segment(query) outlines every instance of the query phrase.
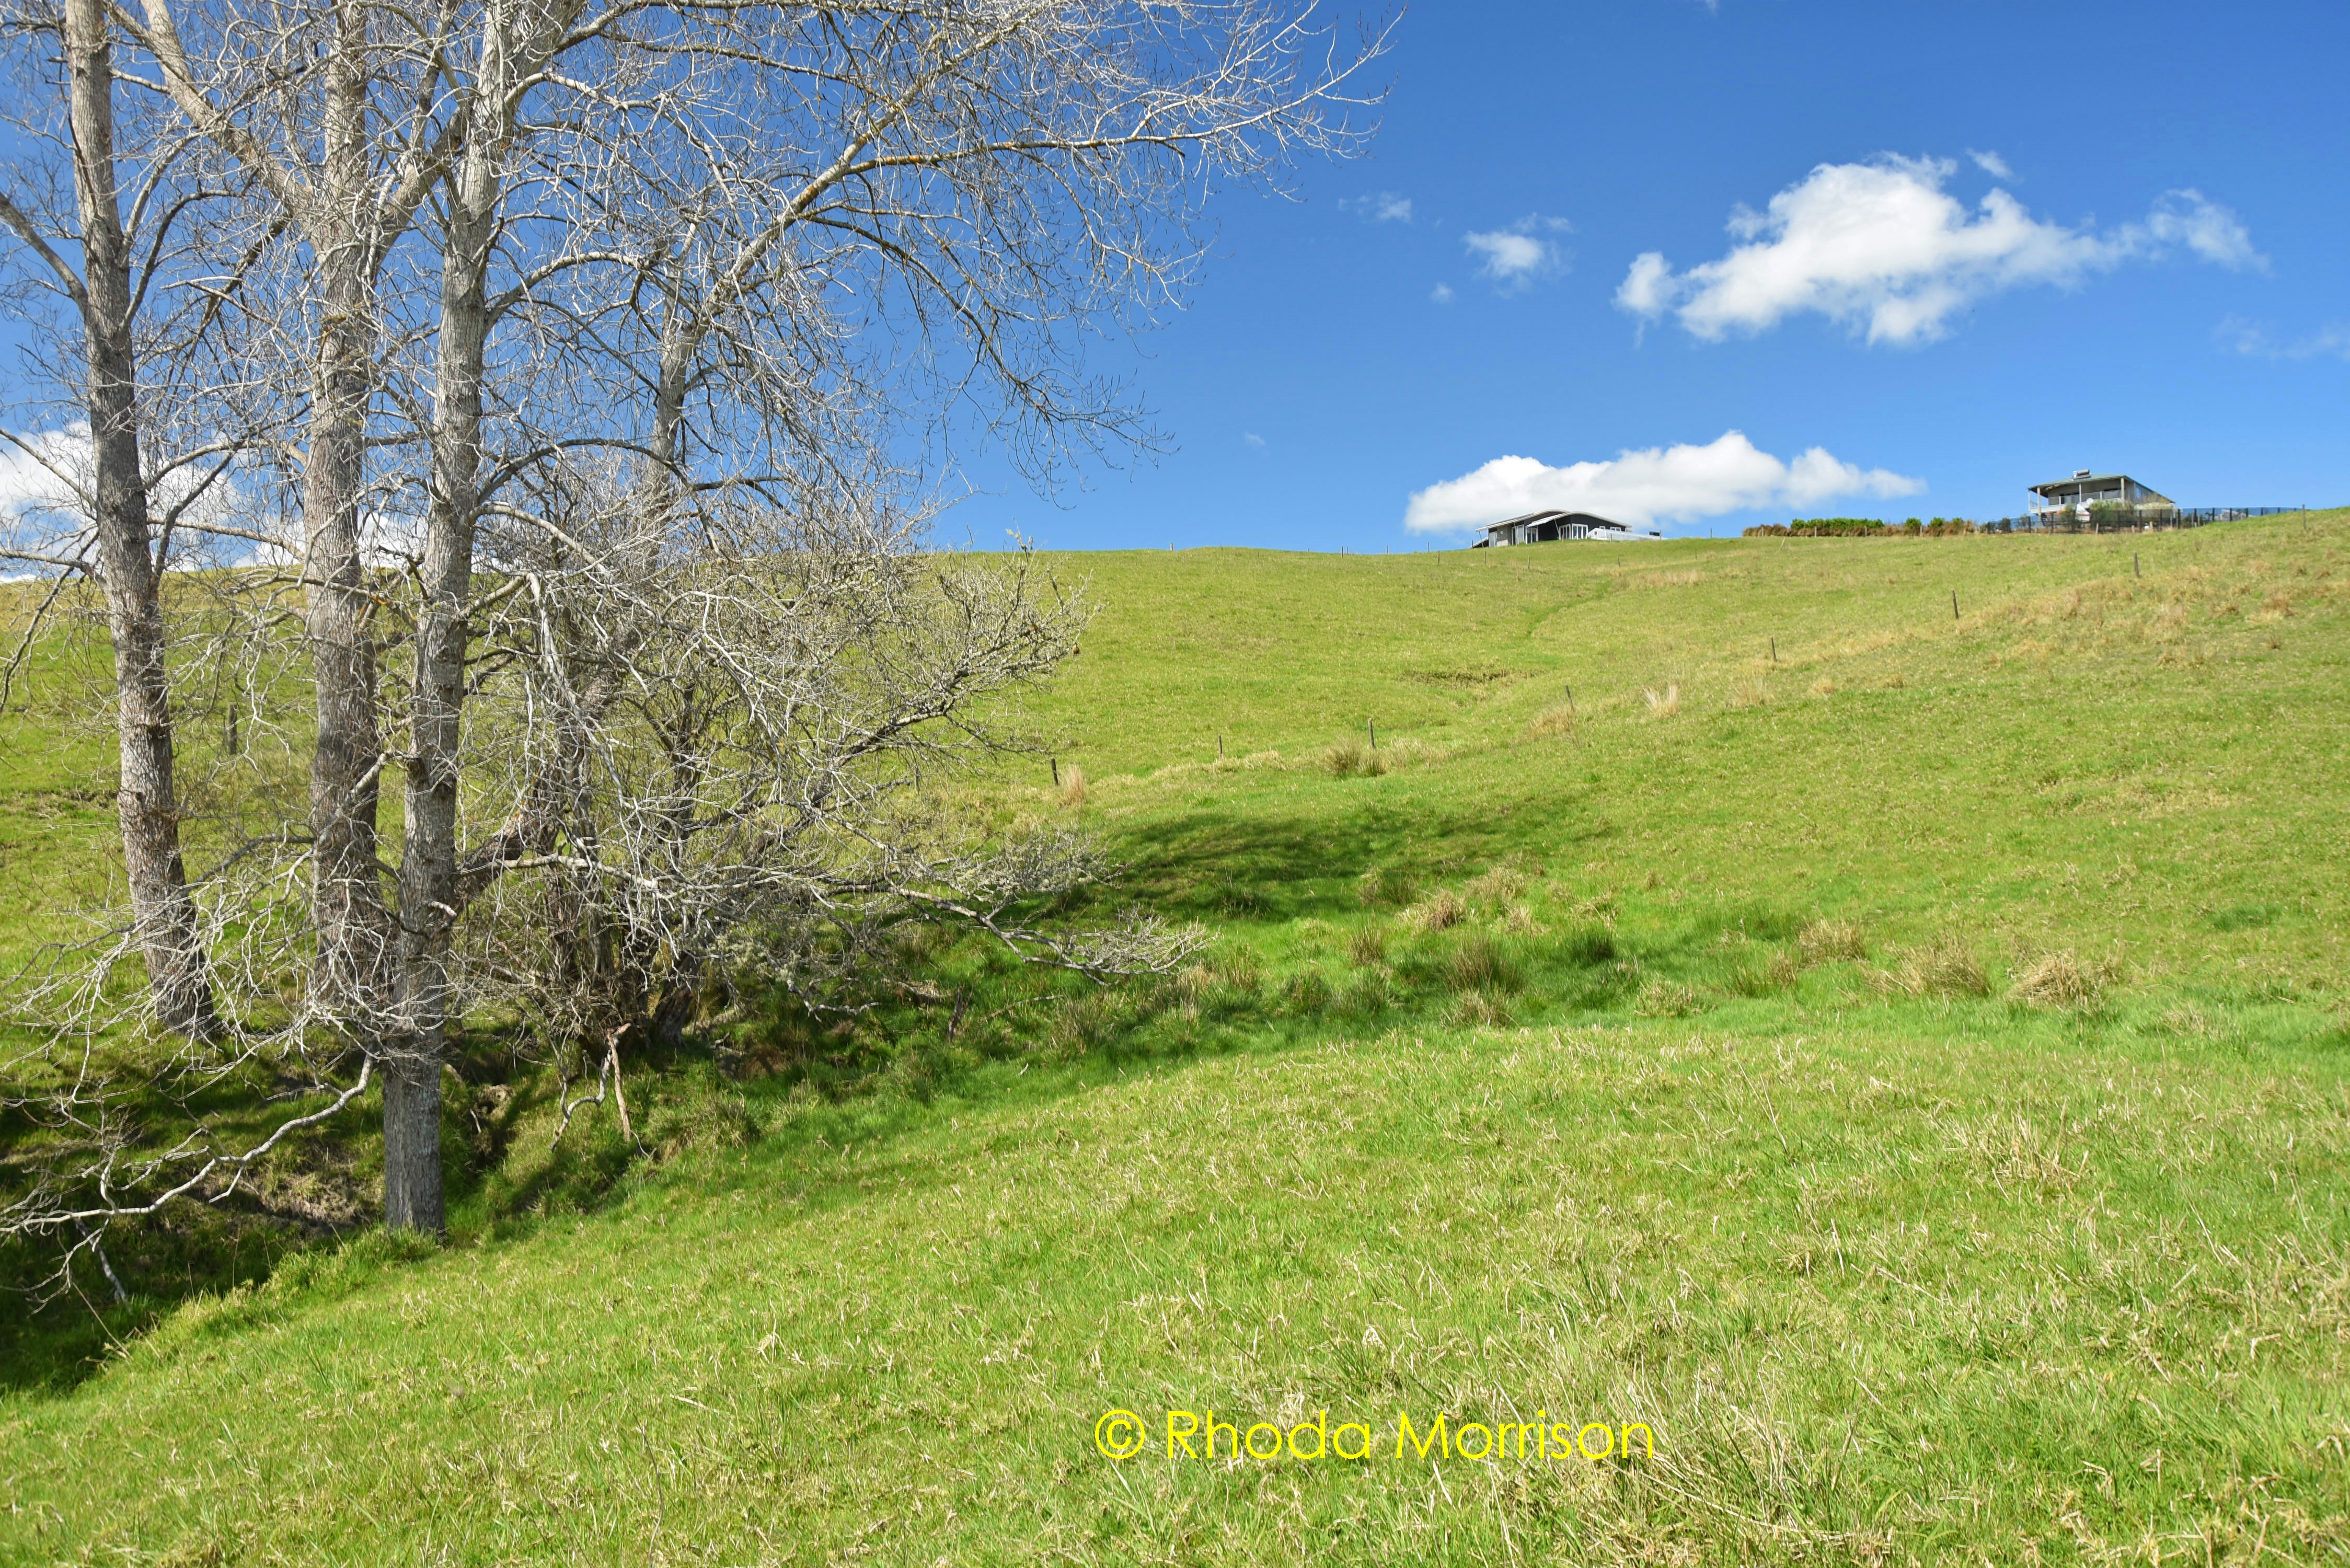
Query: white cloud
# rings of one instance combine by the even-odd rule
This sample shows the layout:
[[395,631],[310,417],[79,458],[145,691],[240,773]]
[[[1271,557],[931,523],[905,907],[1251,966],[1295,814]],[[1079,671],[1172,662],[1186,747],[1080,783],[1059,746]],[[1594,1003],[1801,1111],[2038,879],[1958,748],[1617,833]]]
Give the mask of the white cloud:
[[1413,201],[1409,198],[1389,191],[1340,200],[1340,210],[1351,212],[1376,223],[1396,222],[1409,223],[1413,218]]
[[2190,188],[2168,192],[2157,201],[2143,228],[2157,245],[2181,244],[2205,260],[2237,270],[2267,270],[2268,259],[2254,248],[2247,228],[2234,213],[2210,202],[2199,192]]
[[85,532],[77,489],[86,489],[91,479],[91,447],[88,424],[78,423],[58,431],[11,433],[0,441],[0,548],[11,547],[50,556],[73,556],[78,551],[77,541]]
[[1676,275],[1660,252],[1637,257],[1616,296],[1619,307],[1651,320],[1671,312],[1690,333],[1705,340],[1766,330],[1790,316],[1811,311],[1865,334],[1867,341],[1911,345],[1942,337],[1951,317],[1987,295],[2031,284],[2069,286],[2132,259],[2151,259],[2181,245],[2205,260],[2237,268],[2266,266],[2239,217],[2189,189],[2165,193],[2145,219],[2104,234],[2035,219],[2006,191],[1994,189],[1971,211],[1942,188],[1957,168],[1951,161],[1888,156],[1871,163],[1818,165],[1804,180],[1775,195],[1762,213],[1739,207],[1727,226],[1738,243],[1727,255]]
[[1616,296],[1618,306],[1646,317],[1658,316],[1669,306],[1675,286],[1669,267],[1660,253],[1645,253],[1636,258]]
[[1439,305],[1450,305],[1455,300],[1455,291],[1447,284],[1439,282],[1430,293],[1431,301]]
[[1788,462],[1756,448],[1742,432],[1731,431],[1708,444],[1624,451],[1613,459],[1553,467],[1525,457],[1502,456],[1459,478],[1436,484],[1411,495],[1405,516],[1406,528],[1422,533],[1451,533],[1473,529],[1503,518],[1543,508],[1586,511],[1635,525],[1700,519],[1740,511],[1782,507],[1803,509],[1839,497],[1908,495],[1924,489],[1924,482],[1880,469],[1863,470],[1814,446]]
[[[0,438],[0,563],[9,548],[53,558],[75,558],[84,554],[93,537],[84,499],[94,486],[94,459],[88,423],[78,421],[55,431],[10,432]],[[182,566],[258,558],[264,547],[229,536],[200,533],[205,525],[266,531],[278,520],[261,514],[267,502],[263,489],[243,482],[237,471],[215,478],[199,467],[184,466],[170,472],[150,493],[156,510],[178,507],[182,528],[173,544],[172,561]],[[369,519],[370,536],[387,533],[386,520],[379,514]]]
[[1501,230],[1469,233],[1463,236],[1465,247],[1479,259],[1480,272],[1507,292],[1521,288],[1538,279],[1564,269],[1567,256],[1561,246],[1544,235],[1569,233],[1573,226],[1565,220],[1531,215]]
[[2012,180],[2016,178],[2012,168],[1997,151],[1978,151],[1970,149],[1968,154],[1970,160],[1979,168],[1996,178]]
[[2273,359],[2301,360],[2328,357],[2350,359],[2350,325],[2331,321],[2311,335],[2287,342],[2280,342],[2264,327],[2231,315],[2223,319],[2215,335],[2222,346],[2243,356]]
[[1267,444],[1263,437],[1254,432],[1244,432],[1243,439],[1245,445],[1253,450],[1263,450]]

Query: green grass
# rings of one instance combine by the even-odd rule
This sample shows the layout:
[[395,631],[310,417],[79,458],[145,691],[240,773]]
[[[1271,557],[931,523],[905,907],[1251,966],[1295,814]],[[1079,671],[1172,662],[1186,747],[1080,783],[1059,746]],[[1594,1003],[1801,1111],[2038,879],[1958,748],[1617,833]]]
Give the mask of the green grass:
[[[60,909],[92,907],[120,896],[122,881],[114,818],[115,754],[111,726],[91,722],[99,703],[92,675],[103,668],[88,648],[55,637],[29,650],[0,721],[0,969],[14,970],[54,928]],[[0,586],[0,658],[16,651],[16,637],[8,635],[7,612],[31,604],[22,587]]]
[[[1045,712],[1089,781],[1082,805],[1024,774],[975,792],[1002,821],[1076,816],[1129,865],[1115,894],[1210,925],[1219,946],[1176,984],[1040,1005],[945,1041],[935,1010],[902,1009],[860,1065],[732,1078],[689,1060],[631,1089],[662,1161],[631,1168],[600,1120],[550,1152],[549,1085],[528,1077],[452,1119],[462,1181],[456,1243],[432,1253],[371,1237],[281,1261],[266,1282],[186,1301],[149,1264],[89,1376],[25,1376],[0,1402],[0,1554],[28,1562],[2350,1562],[2350,1019],[2343,980],[2350,862],[2350,516],[2330,514],[2139,538],[1744,541],[1338,558],[1219,551],[1067,558],[1106,607]],[[1091,1433],[1110,1407],[1230,1419],[1363,1421],[1381,1438],[1369,1462],[1107,1460]],[[1654,1428],[1655,1460],[1397,1459],[1396,1417],[1520,1421],[1534,1411]],[[2018,990],[2052,954],[2093,982],[2067,1005]],[[0,821],[57,780],[19,761],[13,732]],[[938,955],[942,984],[1010,987],[969,949]],[[1327,754],[1377,720],[1381,753]]]

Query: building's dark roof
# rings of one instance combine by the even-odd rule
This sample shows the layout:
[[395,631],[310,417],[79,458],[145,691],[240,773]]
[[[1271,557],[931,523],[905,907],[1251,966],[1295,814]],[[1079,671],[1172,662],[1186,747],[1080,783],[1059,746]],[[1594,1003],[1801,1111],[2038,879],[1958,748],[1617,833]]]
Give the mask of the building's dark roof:
[[1630,531],[1628,525],[1591,514],[1552,509],[1534,512],[1510,518],[1486,526],[1489,533],[1525,524],[1554,522],[1564,523],[1580,523],[1589,526],[1603,527]]
[[2144,502],[2168,504],[2169,499],[2146,483],[2122,473],[2098,474],[2081,473],[2028,487],[2030,493],[2046,497],[2069,493],[2077,494],[2088,492],[2135,486]]
[[2132,482],[2129,475],[2115,473],[2099,475],[2084,474],[2067,476],[2062,479],[2027,487],[2032,493],[2043,493],[2055,490]]

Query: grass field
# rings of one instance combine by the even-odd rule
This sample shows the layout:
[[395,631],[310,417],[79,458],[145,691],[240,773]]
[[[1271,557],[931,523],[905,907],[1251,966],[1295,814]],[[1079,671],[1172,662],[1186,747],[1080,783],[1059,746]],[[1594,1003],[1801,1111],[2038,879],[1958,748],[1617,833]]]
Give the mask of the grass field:
[[[918,1013],[853,1081],[679,1062],[644,1088],[661,1162],[628,1168],[601,1123],[552,1152],[546,1085],[504,1093],[446,1251],[369,1237],[249,1266],[256,1283],[192,1297],[130,1252],[133,1307],[22,1340],[0,1416],[0,1552],[26,1563],[2350,1562],[2350,514],[2324,513],[2147,537],[1726,541],[1355,558],[1215,551],[1063,558],[1104,607],[1049,711],[1064,785],[1036,769],[973,789],[1002,819],[1076,817],[1128,864],[1116,894],[1208,925],[1218,945],[1172,985],[1040,1003],[948,1043]],[[9,732],[0,807],[8,930],[103,867],[103,753],[36,711]],[[1648,1428],[1655,1456],[1395,1454],[1397,1422],[1519,1423]],[[1168,1457],[1167,1411],[1370,1428],[1367,1460]],[[1095,1421],[1115,1407],[1145,1417],[1152,1444],[1122,1462],[1097,1451]],[[941,951],[944,981],[981,984],[980,958]]]

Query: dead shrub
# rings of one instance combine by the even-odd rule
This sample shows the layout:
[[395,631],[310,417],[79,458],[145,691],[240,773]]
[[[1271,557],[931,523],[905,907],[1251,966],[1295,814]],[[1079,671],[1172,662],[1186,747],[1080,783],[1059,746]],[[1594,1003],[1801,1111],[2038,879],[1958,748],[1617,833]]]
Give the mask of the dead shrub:
[[1797,946],[1805,965],[1815,965],[1835,961],[1859,961],[1868,956],[1865,935],[1857,923],[1847,919],[1815,919],[1805,924],[1797,933]]
[[1448,889],[1440,889],[1435,894],[1406,909],[1399,919],[1409,929],[1424,933],[1440,931],[1462,922],[1470,913],[1468,906],[1458,895]]
[[1653,689],[1644,689],[1643,697],[1652,718],[1669,718],[1678,714],[1680,708],[1680,697],[1677,683],[1669,683],[1661,692]]
[[1534,739],[1564,738],[1572,734],[1576,728],[1578,718],[1574,709],[1562,702],[1544,709],[1534,716],[1529,725],[1529,734]]
[[1386,958],[1387,934],[1382,927],[1372,925],[1359,928],[1351,934],[1348,942],[1348,957],[1356,968],[1367,968],[1383,963]]
[[1984,996],[1991,990],[1988,971],[1971,949],[1956,934],[1945,934],[1904,954],[1895,968],[1876,977],[1882,988],[1915,997]]
[[2120,980],[2123,966],[2117,955],[2085,961],[2069,949],[2044,953],[2019,969],[2009,992],[2013,999],[2035,1006],[2093,1012],[2102,1004],[2106,992]]

